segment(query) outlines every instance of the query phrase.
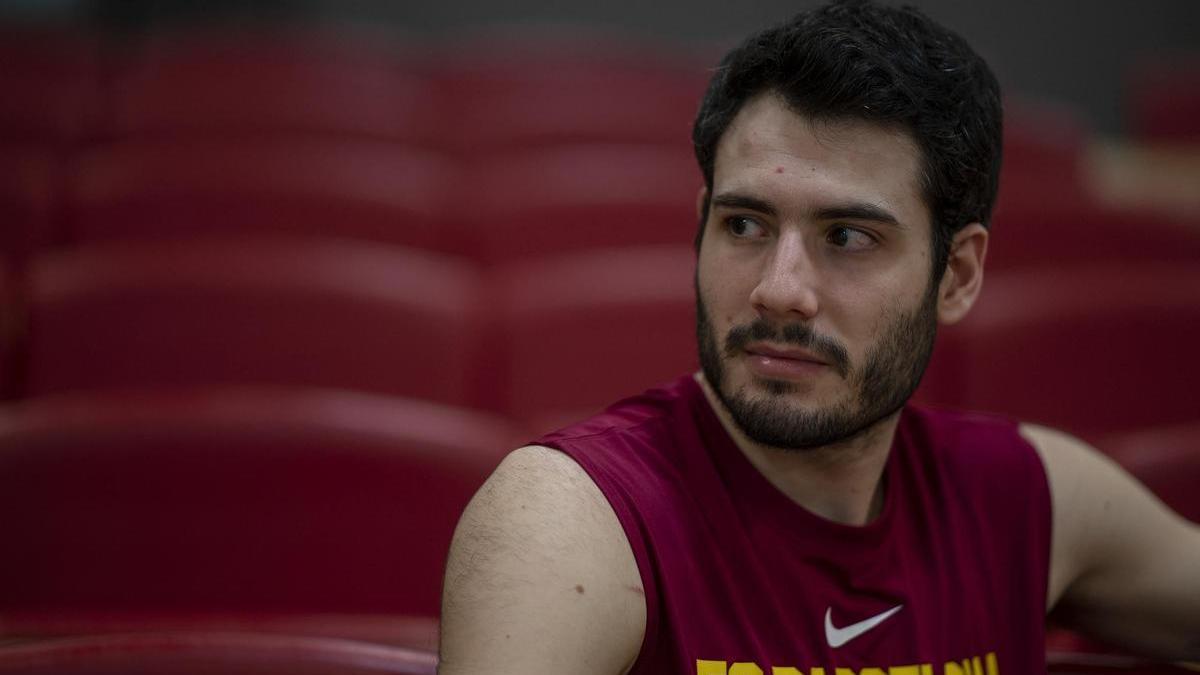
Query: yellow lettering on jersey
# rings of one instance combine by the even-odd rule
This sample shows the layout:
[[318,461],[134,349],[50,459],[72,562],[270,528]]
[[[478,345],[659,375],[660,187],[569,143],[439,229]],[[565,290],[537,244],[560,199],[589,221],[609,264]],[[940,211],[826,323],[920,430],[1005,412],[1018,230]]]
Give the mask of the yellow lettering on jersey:
[[[944,664],[940,675],[1001,675],[996,652],[990,652],[982,656],[969,657],[957,662],[951,661]],[[764,668],[753,662],[736,662],[731,664],[725,661],[703,660],[697,659],[696,664],[696,675],[764,675]],[[832,669],[833,675],[935,675],[935,666],[931,663],[881,667],[865,667],[860,670],[842,667]],[[826,675],[828,669],[821,667],[812,667],[807,670],[792,666],[772,666],[770,670],[771,675],[819,675]]]

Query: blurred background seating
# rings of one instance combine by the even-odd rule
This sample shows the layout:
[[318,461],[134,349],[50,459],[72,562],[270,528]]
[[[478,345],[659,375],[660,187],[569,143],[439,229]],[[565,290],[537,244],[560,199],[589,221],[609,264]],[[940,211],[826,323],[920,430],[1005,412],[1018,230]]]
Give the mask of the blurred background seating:
[[430,402],[349,391],[290,387],[223,387],[49,395],[28,399],[0,416],[0,508],[7,554],[0,563],[4,612],[72,615],[114,613],[205,615],[233,612],[436,616],[440,594],[439,579],[457,515],[505,451],[521,438],[510,425],[495,416]]
[[1162,263],[1143,265],[1048,266],[998,272],[987,279],[977,309],[960,324],[945,330],[930,369],[939,371],[931,377],[942,386],[940,403],[1001,412],[1023,420],[1055,426],[1094,442],[1107,434],[1182,423],[1195,419],[1197,410],[1191,391],[1200,371],[1200,361],[1193,353],[1200,340],[1200,265]]
[[216,233],[272,233],[313,235],[374,241],[454,253],[459,239],[449,206],[456,175],[453,165],[441,154],[386,141],[364,141],[360,139],[286,138],[220,139],[129,140],[92,146],[74,157],[62,200],[64,212],[56,239],[67,245],[112,240],[197,237]]
[[688,244],[600,249],[515,263],[497,270],[492,285],[497,321],[494,344],[503,357],[497,408],[534,429],[551,429],[586,417],[616,401],[698,368],[695,344],[694,252]]
[[320,637],[263,635],[255,633],[218,632],[181,632],[100,636],[50,640],[30,644],[0,648],[0,673],[75,675],[270,675],[275,673],[293,675],[361,675],[387,673],[410,675],[435,675],[437,658],[432,652]]
[[138,35],[120,45],[111,90],[111,119],[100,135],[116,139],[261,138],[308,136],[370,140],[420,146],[436,145],[441,113],[431,82],[420,70],[419,54],[411,52],[400,39],[374,40],[360,33],[353,36],[320,28],[286,27],[240,28],[229,26],[185,25]]
[[482,304],[479,273],[467,263],[435,253],[340,239],[275,239],[246,237],[114,243],[71,248],[39,256],[29,271],[29,335],[26,389],[31,396],[68,391],[203,386],[215,384],[264,384],[331,387],[414,397],[468,407],[480,399],[478,381],[490,371],[483,359]]
[[[0,350],[0,503],[8,555],[0,563],[0,643],[91,637],[0,648],[0,673],[40,663],[87,672],[157,672],[179,664],[163,649],[180,644],[235,670],[243,657],[279,664],[279,672],[374,664],[374,653],[327,640],[336,637],[426,650],[414,667],[381,656],[379,672],[430,672],[442,562],[458,512],[507,449],[696,366],[693,283],[698,172],[691,154],[690,123],[723,44],[684,45],[650,35],[562,25],[431,31],[424,25],[313,21],[321,3],[248,20],[235,1],[194,14],[178,2],[79,3],[54,22],[0,21]],[[1200,375],[1200,152],[1196,52],[1162,55],[1159,30],[1141,52],[1135,27],[1098,6],[1082,20],[1120,27],[1129,64],[1122,73],[1089,71],[1040,88],[1062,90],[1071,102],[1008,86],[1003,170],[982,300],[965,323],[944,329],[917,399],[937,405],[980,408],[1065,428],[1097,444],[1184,516],[1199,519],[1195,383]],[[1005,80],[1047,69],[984,39],[979,42]],[[1092,77],[1114,80],[1111,105],[1084,110]],[[948,2],[931,14],[987,23],[986,13]],[[1095,649],[1062,632],[1050,644]],[[1098,672],[1066,658],[1056,672]],[[1017,21],[1033,34],[1054,21]],[[1190,9],[1162,0],[1165,18]],[[413,11],[414,3],[387,3],[387,12]]]
[[444,137],[451,145],[470,155],[586,143],[643,143],[663,146],[686,155],[690,149],[691,120],[707,85],[709,65],[690,59],[686,53],[652,47],[647,43],[576,33],[528,31],[469,36],[449,45],[433,70],[435,81],[448,105]]
[[508,151],[474,158],[465,163],[462,187],[470,191],[470,198],[459,201],[455,208],[462,213],[455,218],[464,228],[462,250],[484,264],[498,264],[513,260],[556,256],[560,254],[646,245],[675,245],[692,241],[699,223],[694,199],[702,179],[693,159],[687,153],[651,144],[591,143]]

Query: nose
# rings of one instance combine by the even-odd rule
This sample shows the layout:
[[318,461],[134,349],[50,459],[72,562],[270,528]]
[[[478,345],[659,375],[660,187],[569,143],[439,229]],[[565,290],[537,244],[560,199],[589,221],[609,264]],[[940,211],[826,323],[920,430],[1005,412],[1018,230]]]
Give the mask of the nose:
[[808,321],[815,317],[818,311],[817,271],[800,232],[784,230],[780,235],[770,253],[765,256],[760,278],[750,297],[750,301],[755,310],[764,318],[782,322]]

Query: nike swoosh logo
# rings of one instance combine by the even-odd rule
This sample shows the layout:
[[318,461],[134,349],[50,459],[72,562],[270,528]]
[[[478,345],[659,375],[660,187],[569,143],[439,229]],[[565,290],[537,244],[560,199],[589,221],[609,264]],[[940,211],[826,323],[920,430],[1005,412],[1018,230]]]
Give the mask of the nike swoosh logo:
[[824,625],[827,642],[830,647],[837,648],[873,629],[901,610],[904,605],[899,605],[882,613],[867,619],[839,629],[833,625],[831,618],[832,608],[827,608]]

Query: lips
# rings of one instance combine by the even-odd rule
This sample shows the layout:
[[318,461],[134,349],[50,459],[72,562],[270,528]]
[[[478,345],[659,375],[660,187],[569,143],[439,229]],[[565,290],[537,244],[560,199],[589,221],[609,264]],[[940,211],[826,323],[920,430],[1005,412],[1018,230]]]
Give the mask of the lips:
[[782,348],[759,344],[754,344],[747,347],[745,351],[749,368],[760,377],[776,380],[792,380],[797,381],[808,380],[821,374],[829,368],[829,364],[821,358],[806,350],[794,348]]
[[775,360],[785,360],[811,363],[818,365],[829,365],[826,361],[806,350],[794,348],[778,348],[760,344],[755,344],[748,347],[744,350],[751,355],[765,357]]

